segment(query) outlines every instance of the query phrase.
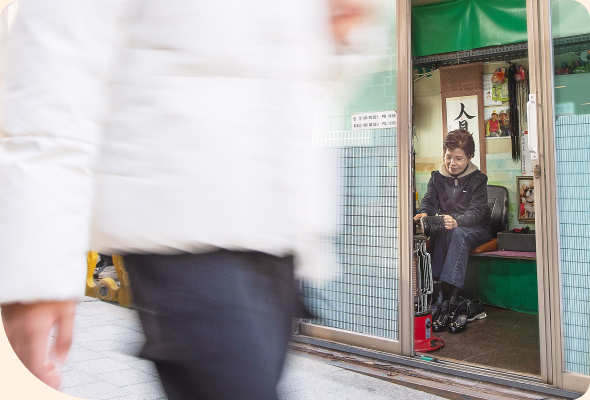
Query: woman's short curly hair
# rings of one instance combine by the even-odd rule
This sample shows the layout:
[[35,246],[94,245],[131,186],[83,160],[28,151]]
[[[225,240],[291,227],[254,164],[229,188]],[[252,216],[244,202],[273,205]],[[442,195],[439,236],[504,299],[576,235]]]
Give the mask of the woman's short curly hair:
[[446,153],[446,150],[452,150],[460,148],[464,151],[467,157],[473,157],[475,150],[475,143],[472,134],[467,131],[458,129],[459,130],[454,130],[448,133],[444,140],[443,145],[443,149]]

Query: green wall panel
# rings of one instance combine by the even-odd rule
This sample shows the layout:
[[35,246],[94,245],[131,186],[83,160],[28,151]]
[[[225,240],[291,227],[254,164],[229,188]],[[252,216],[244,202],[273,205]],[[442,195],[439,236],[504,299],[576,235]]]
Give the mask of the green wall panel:
[[488,257],[484,255],[470,256],[465,284],[465,291],[469,294],[469,298],[479,298],[484,304],[496,306],[516,311],[532,314],[538,314],[538,304],[536,260],[493,257]]

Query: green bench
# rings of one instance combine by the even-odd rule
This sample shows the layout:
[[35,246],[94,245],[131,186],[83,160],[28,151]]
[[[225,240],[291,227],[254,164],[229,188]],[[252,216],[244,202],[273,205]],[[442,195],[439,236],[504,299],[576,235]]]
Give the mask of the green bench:
[[493,256],[488,253],[481,253],[474,255],[470,255],[465,279],[464,294],[471,299],[480,298],[483,304],[501,307],[515,311],[531,314],[538,314],[537,269],[535,258]]

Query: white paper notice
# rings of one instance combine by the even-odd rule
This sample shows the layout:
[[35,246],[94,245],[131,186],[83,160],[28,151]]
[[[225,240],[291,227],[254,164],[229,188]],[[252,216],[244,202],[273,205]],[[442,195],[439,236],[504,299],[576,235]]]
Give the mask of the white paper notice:
[[356,113],[351,115],[351,122],[352,130],[376,129],[389,128],[397,128],[397,114],[395,110],[386,111],[365,113]]

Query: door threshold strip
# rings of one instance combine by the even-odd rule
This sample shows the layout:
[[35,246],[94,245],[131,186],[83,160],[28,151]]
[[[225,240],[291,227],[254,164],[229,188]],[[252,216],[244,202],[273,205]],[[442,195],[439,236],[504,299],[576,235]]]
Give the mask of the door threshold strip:
[[[475,367],[440,359],[438,362],[424,361],[417,357],[409,357],[387,353],[306,336],[297,335],[292,337],[292,347],[310,345],[318,355],[322,353],[335,360],[354,361],[355,356],[365,357],[370,359],[383,361],[386,363],[377,363],[373,365],[381,368],[387,366],[391,367],[402,366],[424,371],[424,370],[449,376],[464,378],[473,382],[492,384],[501,387],[512,388],[533,393],[546,395],[538,398],[548,398],[547,394],[553,398],[574,399],[581,397],[579,393],[559,389],[541,382],[539,377],[506,372],[484,367]],[[326,353],[326,349],[332,350]]]

